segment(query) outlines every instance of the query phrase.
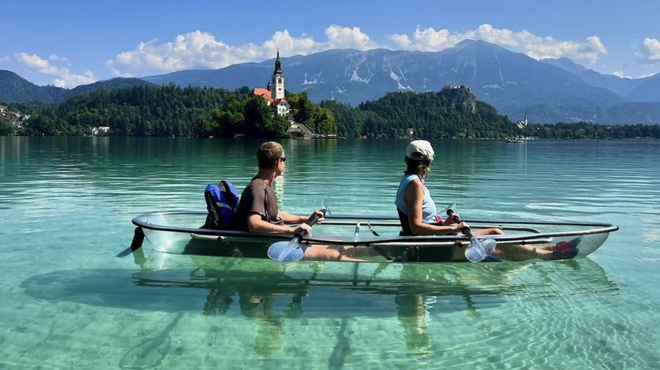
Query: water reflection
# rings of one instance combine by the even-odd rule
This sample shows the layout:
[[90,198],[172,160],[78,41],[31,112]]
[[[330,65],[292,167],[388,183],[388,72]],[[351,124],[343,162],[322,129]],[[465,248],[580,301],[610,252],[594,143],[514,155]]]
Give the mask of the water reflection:
[[402,339],[408,355],[421,360],[442,350],[435,345],[429,326],[464,315],[485,333],[497,334],[488,312],[515,299],[534,305],[533,300],[568,299],[575,295],[600,294],[617,291],[616,285],[609,280],[603,270],[591,260],[568,261],[548,263],[448,264],[345,264],[316,262],[296,264],[281,264],[270,261],[188,256],[189,260],[156,254],[150,261],[139,261],[143,269],[134,276],[136,283],[157,286],[173,280],[163,278],[169,273],[166,266],[173,263],[172,259],[194,263],[195,268],[190,273],[192,281],[204,284],[208,292],[203,310],[205,315],[231,315],[232,307],[237,308],[242,316],[255,323],[254,350],[260,357],[275,358],[282,348],[287,335],[286,322],[293,319],[332,318],[337,333],[330,362],[330,368],[340,368],[350,351],[351,323],[359,317],[382,318],[396,317],[403,334]]
[[[317,317],[392,316],[393,297],[408,297],[409,306],[401,312],[415,312],[422,296],[428,302],[442,297],[442,311],[463,311],[497,306],[499,301],[512,296],[526,300],[546,297],[606,292],[618,290],[600,266],[588,258],[557,263],[550,262],[471,264],[464,263],[446,264],[414,264],[311,262],[284,264],[266,260],[175,255],[154,252],[146,259],[144,255],[134,254],[134,259],[139,269],[133,273],[122,269],[80,269],[56,271],[28,278],[21,285],[27,294],[42,299],[73,301],[90,305],[145,309],[158,305],[160,311],[195,310],[209,316],[231,314],[234,307],[245,317],[269,317],[264,313],[257,313],[256,309],[278,310],[280,316],[287,318]],[[287,303],[274,305],[266,300],[268,296]],[[187,299],[179,299],[183,294]]]
[[[438,324],[457,317],[465,317],[488,333],[494,333],[488,313],[511,301],[530,302],[589,294],[604,295],[618,290],[599,265],[588,259],[561,262],[469,264],[360,264],[329,262],[310,262],[283,264],[268,260],[255,260],[192,255],[171,255],[154,252],[147,258],[140,252],[133,255],[138,271],[107,269],[57,271],[29,278],[20,285],[28,295],[41,299],[70,301],[95,306],[117,307],[148,311],[199,312],[206,317],[226,317],[245,334],[253,325],[254,351],[259,358],[277,358],[291,336],[298,334],[290,326],[305,325],[308,320],[321,319],[325,326],[322,330],[335,332],[329,368],[340,368],[351,351],[351,336],[359,325],[357,319],[397,318],[402,335],[398,340],[405,344],[407,354],[419,358],[443,349],[434,347],[434,339],[443,342],[445,338],[434,338],[428,329],[430,323],[435,326],[434,335],[438,335]],[[149,344],[148,348],[165,348],[167,337],[159,338],[160,347]]]

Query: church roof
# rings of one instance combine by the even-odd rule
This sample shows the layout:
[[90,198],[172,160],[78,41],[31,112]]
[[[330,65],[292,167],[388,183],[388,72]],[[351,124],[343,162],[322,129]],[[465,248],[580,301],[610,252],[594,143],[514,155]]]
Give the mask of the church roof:
[[261,96],[265,99],[270,103],[273,100],[271,95],[271,91],[268,90],[264,88],[254,88],[252,92],[252,94],[257,96]]

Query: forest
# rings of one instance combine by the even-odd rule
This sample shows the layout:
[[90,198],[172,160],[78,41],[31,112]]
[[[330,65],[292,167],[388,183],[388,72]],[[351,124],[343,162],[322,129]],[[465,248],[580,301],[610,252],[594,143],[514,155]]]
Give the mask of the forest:
[[433,92],[421,93],[405,92],[389,93],[378,101],[366,102],[354,107],[332,101],[321,102],[321,106],[328,109],[334,114],[339,133],[342,137],[397,138],[407,137],[407,130],[412,127],[415,137],[419,138],[486,139],[501,139],[513,137],[525,137],[546,139],[660,139],[660,125],[600,125],[595,123],[579,122],[548,124],[540,124],[530,123],[521,127],[507,117],[499,114],[493,106],[475,100],[472,94],[459,89],[448,92]]
[[193,87],[184,88],[171,84],[166,86],[138,86],[81,93],[57,104],[0,104],[7,111],[19,112],[30,117],[19,121],[0,115],[0,136],[90,136],[93,128],[110,127],[103,135],[116,136],[229,138],[238,135],[268,138],[283,138],[297,135],[288,130],[292,120],[305,124],[317,134],[330,134],[345,138],[408,138],[410,129],[416,138],[485,139],[499,139],[511,137],[532,137],[542,139],[595,139],[660,138],[660,125],[614,125],[608,126],[585,122],[519,125],[505,116],[498,114],[494,107],[476,100],[467,87],[424,93],[404,92],[389,93],[380,99],[352,106],[334,101],[324,101],[314,105],[305,93],[285,93],[293,113],[291,117],[276,116],[263,98],[252,95],[248,87],[233,90]]
[[[24,104],[9,104],[7,110],[29,114],[31,118],[16,125],[0,124],[0,132],[4,135],[86,136],[91,134],[93,128],[109,127],[108,136],[200,137],[233,137],[238,134],[254,137],[287,137],[290,123],[286,118],[273,114],[271,109],[263,98],[251,95],[250,89],[246,87],[232,91],[221,89],[191,87],[183,88],[173,84],[165,86],[136,86],[125,89],[107,89],[76,95],[58,104],[32,106]],[[306,124],[315,132],[336,135],[337,131],[332,114],[326,109],[311,103],[305,93],[300,94],[289,93],[286,99],[295,113],[295,120]]]

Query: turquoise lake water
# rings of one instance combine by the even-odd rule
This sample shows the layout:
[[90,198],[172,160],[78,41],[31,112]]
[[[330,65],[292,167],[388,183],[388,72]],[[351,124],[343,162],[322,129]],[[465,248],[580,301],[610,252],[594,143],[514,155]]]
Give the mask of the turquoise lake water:
[[[152,253],[148,246],[142,249],[147,262],[114,257],[130,244],[133,234],[132,218],[143,213],[165,210],[204,210],[203,190],[206,184],[229,178],[241,189],[255,173],[258,141],[224,140],[116,138],[0,138],[0,369],[564,369],[660,369],[660,288],[660,141],[531,141],[521,144],[486,141],[432,141],[437,153],[427,184],[439,207],[455,201],[463,218],[606,222],[620,226],[599,250],[582,260],[510,262],[491,264],[360,264],[309,262],[287,265],[275,262]],[[394,195],[403,170],[404,140],[358,140],[316,141],[284,140],[287,170],[274,186],[283,210],[308,215],[325,200],[335,214],[394,215]]]

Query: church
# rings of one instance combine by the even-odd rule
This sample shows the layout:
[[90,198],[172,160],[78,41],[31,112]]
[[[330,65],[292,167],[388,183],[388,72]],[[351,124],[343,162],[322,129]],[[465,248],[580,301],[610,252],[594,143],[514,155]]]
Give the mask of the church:
[[275,64],[275,68],[271,79],[268,83],[266,88],[253,88],[252,95],[263,97],[273,110],[275,114],[286,117],[288,117],[291,110],[290,106],[285,99],[285,89],[284,78],[281,67],[280,55],[278,49]]

